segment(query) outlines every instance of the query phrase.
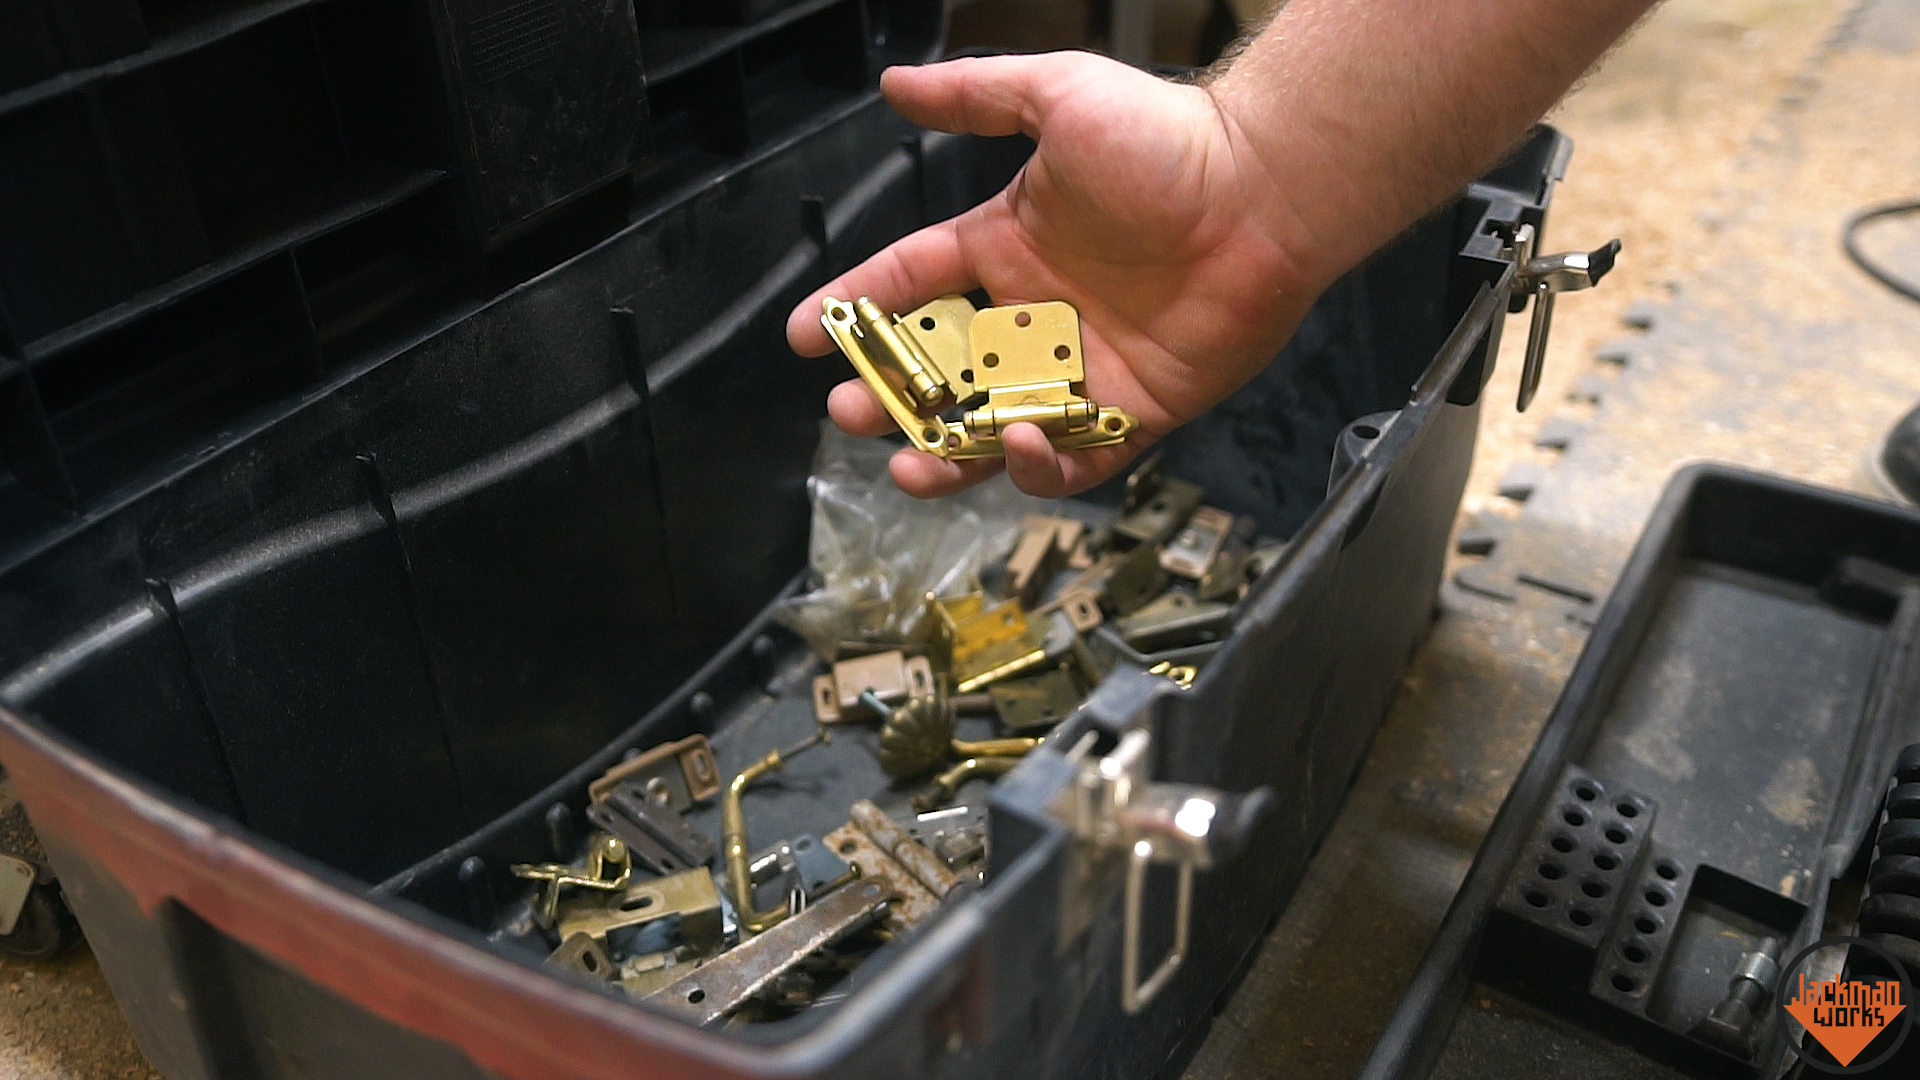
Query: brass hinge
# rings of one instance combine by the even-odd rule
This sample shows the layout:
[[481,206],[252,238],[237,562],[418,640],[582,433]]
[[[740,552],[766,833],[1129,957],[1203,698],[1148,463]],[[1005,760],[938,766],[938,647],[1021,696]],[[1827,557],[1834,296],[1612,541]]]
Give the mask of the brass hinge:
[[[1012,423],[1031,422],[1042,428],[1057,449],[1073,450],[1120,444],[1138,427],[1138,421],[1122,409],[1096,404],[1076,389],[1085,378],[1078,312],[1069,302],[1057,301],[976,309],[965,297],[950,294],[903,316],[888,316],[864,296],[849,303],[829,296],[824,302],[823,326],[915,447],[953,461],[1004,455],[1001,433]],[[944,420],[939,413],[956,405],[965,407],[959,420]]]

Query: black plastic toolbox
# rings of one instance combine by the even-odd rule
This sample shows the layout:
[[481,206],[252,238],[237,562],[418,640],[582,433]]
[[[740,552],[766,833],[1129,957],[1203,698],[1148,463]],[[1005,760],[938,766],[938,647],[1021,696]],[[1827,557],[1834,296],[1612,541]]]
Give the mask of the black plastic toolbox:
[[[208,321],[227,317],[232,335],[254,334],[246,389],[219,385],[205,372],[209,427],[260,406],[353,355],[374,295],[395,296],[473,272],[497,289],[603,237],[651,195],[777,141],[864,92],[884,63],[926,59],[942,40],[941,5],[923,0],[796,0],[741,19],[694,5],[671,26],[638,23],[627,0],[57,0],[24,0],[0,15],[0,327],[0,386],[10,361],[30,367],[39,401],[7,407],[55,430],[62,454],[44,451],[45,434],[14,435],[15,476],[44,499],[71,511],[123,475],[93,476],[72,447],[110,439],[73,414],[127,411],[92,399],[140,370],[191,364],[182,347],[213,340]],[[181,447],[136,446],[113,456],[147,462]],[[32,512],[31,505],[3,504],[0,528]]]
[[[8,470],[0,492],[0,753],[145,1053],[169,1075],[1153,1075],[1193,1047],[1330,822],[1428,619],[1513,281],[1506,245],[1522,224],[1539,228],[1569,145],[1542,128],[1495,173],[1334,286],[1266,374],[1167,443],[1169,468],[1291,545],[1240,606],[1236,629],[1188,692],[1146,677],[1115,679],[1072,723],[1104,745],[1133,727],[1152,732],[1156,777],[1280,794],[1241,858],[1198,879],[1192,944],[1175,982],[1137,1017],[1120,1011],[1118,896],[1084,906],[1085,927],[1062,928],[1068,841],[1045,808],[1071,773],[1058,749],[1037,753],[994,792],[990,884],[860,968],[844,1001],[776,1024],[707,1032],[541,969],[541,955],[495,930],[513,861],[570,855],[588,780],[633,749],[708,732],[726,772],[810,726],[807,653],[767,615],[805,566],[808,469],[827,387],[845,375],[839,360],[796,361],[782,341],[786,311],[835,269],[999,189],[1025,160],[1025,143],[916,133],[811,44],[843,18],[861,34],[862,86],[878,60],[938,39],[918,5],[781,6],[744,29],[654,29],[664,14],[641,12],[653,145],[609,204],[542,222],[494,254],[465,254],[432,214],[377,213],[272,263],[128,316],[115,355],[62,397],[57,365],[30,351],[0,371]],[[837,739],[748,805],[759,830],[832,828],[852,797],[891,797],[859,739]],[[1155,877],[1146,906],[1151,928],[1166,923],[1168,883]]]
[[[1885,872],[1889,827],[1912,831],[1914,807],[1897,805],[1898,785],[1920,775],[1920,512],[1728,467],[1692,466],[1674,478],[1609,599],[1550,719],[1496,819],[1431,948],[1362,1074],[1368,1080],[1482,1076],[1513,1067],[1538,1077],[1813,1077],[1825,1074],[1796,1057],[1769,978],[1743,988],[1740,1006],[1728,1006],[1744,963],[1765,952],[1777,977],[1815,940],[1861,934],[1911,967],[1920,956],[1912,924],[1874,914],[1873,893],[1914,889]],[[1896,1023],[1853,1062],[1853,1074],[1908,1078],[1920,1071],[1920,1041],[1865,1072],[1900,1032]],[[1801,1046],[1825,1067],[1839,1066],[1810,1039]]]

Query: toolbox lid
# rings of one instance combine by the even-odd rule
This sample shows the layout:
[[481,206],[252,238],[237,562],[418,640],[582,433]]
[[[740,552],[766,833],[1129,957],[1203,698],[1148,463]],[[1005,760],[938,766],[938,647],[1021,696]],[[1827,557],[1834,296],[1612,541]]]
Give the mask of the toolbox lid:
[[944,44],[944,5],[936,0],[529,0],[393,4],[387,0],[96,1],[80,5],[29,0],[0,17],[0,238],[0,570],[120,503],[216,455],[270,415],[615,233],[680,191],[842,113],[868,93],[885,64],[932,59]]
[[[1832,1066],[1832,1053],[1785,1019],[1781,988],[1835,975],[1805,966],[1809,947],[1843,934],[1867,939],[1828,954],[1846,957],[1846,978],[1874,971],[1876,953],[1920,961],[1919,876],[1904,873],[1920,811],[1920,744],[1920,511],[1727,467],[1692,466],[1671,481],[1423,963],[1369,1061],[1366,1080],[1483,1075],[1497,1063],[1523,1063],[1530,1076],[1781,1076],[1803,1053]],[[1873,1074],[1915,1076],[1920,1042],[1909,1042]],[[1877,1060],[1900,1034],[1901,1019],[1865,1048],[1855,1065]]]

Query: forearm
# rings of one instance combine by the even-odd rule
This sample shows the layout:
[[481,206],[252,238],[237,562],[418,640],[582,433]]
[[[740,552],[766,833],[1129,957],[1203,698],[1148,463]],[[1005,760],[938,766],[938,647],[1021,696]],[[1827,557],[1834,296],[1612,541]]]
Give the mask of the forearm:
[[1209,88],[1231,132],[1237,167],[1256,161],[1265,192],[1259,203],[1260,221],[1315,287],[1323,287],[1490,166],[1654,3],[1647,0],[1293,0]]

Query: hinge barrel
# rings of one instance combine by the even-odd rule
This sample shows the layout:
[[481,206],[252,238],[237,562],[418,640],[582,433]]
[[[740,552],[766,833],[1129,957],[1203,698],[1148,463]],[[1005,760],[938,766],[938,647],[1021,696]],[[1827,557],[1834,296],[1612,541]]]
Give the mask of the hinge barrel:
[[997,438],[1003,429],[1014,423],[1025,422],[1036,424],[1049,436],[1073,434],[1089,429],[1098,419],[1099,407],[1091,401],[1081,399],[1077,401],[1029,404],[993,405],[967,412],[963,418],[963,427],[975,438]]
[[937,375],[930,359],[866,297],[859,297],[853,303],[856,325],[872,356],[877,350],[879,358],[896,370],[905,380],[905,390],[918,405],[925,408],[937,405],[946,396],[946,388]]

